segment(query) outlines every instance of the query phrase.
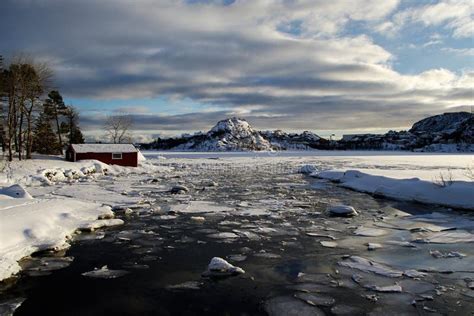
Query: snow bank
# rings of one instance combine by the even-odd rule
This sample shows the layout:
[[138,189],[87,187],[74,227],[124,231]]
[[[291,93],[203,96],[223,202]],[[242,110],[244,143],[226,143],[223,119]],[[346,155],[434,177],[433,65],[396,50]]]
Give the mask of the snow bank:
[[443,186],[429,181],[424,181],[417,178],[405,179],[396,179],[383,176],[370,175],[356,170],[349,170],[347,171],[325,171],[311,174],[316,177],[329,180],[340,183],[341,186],[359,191],[391,198],[445,206],[462,209],[474,210],[474,200],[471,196],[474,191],[474,182],[460,181],[454,181]]
[[84,160],[76,162],[69,162],[60,157],[52,156],[41,156],[40,160],[37,158],[29,160],[9,162],[0,179],[0,183],[7,184],[20,184],[28,186],[51,185],[57,183],[68,182],[66,183],[85,182],[93,180],[101,176],[106,175],[118,176],[136,174],[145,174],[157,172],[166,172],[173,168],[153,164],[152,162],[147,161],[144,157],[139,159],[139,167],[126,167],[115,165],[108,165],[96,160]]
[[[83,228],[88,229],[91,225],[100,226],[97,222],[99,218],[110,218],[114,216],[110,208],[94,203],[80,201],[72,199],[42,199],[20,198],[1,199],[0,210],[0,281],[20,272],[20,267],[16,261],[35,252],[48,249],[61,249],[67,246],[66,242],[75,231]],[[106,225],[110,220],[104,220]]]

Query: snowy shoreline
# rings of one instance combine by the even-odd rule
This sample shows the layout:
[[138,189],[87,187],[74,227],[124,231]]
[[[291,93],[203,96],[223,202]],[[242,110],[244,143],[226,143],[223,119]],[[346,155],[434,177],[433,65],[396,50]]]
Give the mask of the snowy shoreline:
[[329,180],[337,183],[342,187],[383,197],[388,198],[427,204],[432,204],[471,211],[474,210],[474,200],[471,193],[474,192],[474,182],[460,181],[452,181],[437,183],[421,180],[419,178],[399,179],[378,175],[374,175],[356,170],[338,171],[331,170],[329,171],[316,172],[309,174],[317,178]]
[[[109,165],[93,160],[73,163],[54,156],[42,156],[37,159],[22,161],[15,161],[7,165],[0,178],[0,281],[11,277],[20,272],[21,268],[18,261],[34,253],[47,250],[55,251],[68,248],[73,235],[82,231],[90,231],[105,227],[124,224],[123,220],[114,218],[113,206],[123,207],[128,204],[136,204],[138,198],[124,196],[119,193],[100,191],[94,183],[101,178],[134,174],[148,174],[154,171],[165,170],[170,168],[158,166],[142,161],[139,168],[131,168]],[[41,197],[31,197],[37,195]]]

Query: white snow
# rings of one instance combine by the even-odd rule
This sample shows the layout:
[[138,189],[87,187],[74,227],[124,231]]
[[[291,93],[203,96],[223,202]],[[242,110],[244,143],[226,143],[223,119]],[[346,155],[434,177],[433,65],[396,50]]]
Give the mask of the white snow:
[[[30,160],[7,163],[0,176],[0,281],[21,271],[17,261],[35,252],[47,249],[62,249],[68,246],[67,242],[76,231],[86,230],[90,231],[103,227],[123,224],[123,220],[115,219],[110,206],[133,205],[142,202],[142,198],[123,192],[122,187],[130,187],[130,182],[126,182],[128,177],[140,174],[148,175],[158,172],[166,172],[172,169],[145,161],[137,168],[110,166],[95,160],[75,162],[66,162],[62,157],[52,156],[37,156]],[[125,183],[115,182],[114,177],[123,177]],[[97,181],[101,179],[109,179],[100,186]]]
[[385,176],[378,176],[365,173],[355,170],[349,170],[347,171],[326,171],[314,173],[315,177],[337,181],[341,186],[359,191],[401,200],[405,200],[423,203],[434,204],[456,208],[474,210],[474,200],[471,196],[474,191],[474,182],[460,181],[453,181],[444,185],[428,181],[420,180],[419,178],[401,179],[390,178]]
[[225,259],[218,257],[213,257],[210,262],[208,266],[207,270],[205,274],[214,275],[236,275],[245,273],[245,271],[239,267],[234,266],[226,261]]
[[40,250],[61,248],[77,229],[85,228],[94,223],[100,218],[113,216],[111,209],[99,204],[69,199],[42,199],[14,198],[1,200],[0,207],[0,280],[7,278],[20,271],[20,267],[17,262],[22,258]]

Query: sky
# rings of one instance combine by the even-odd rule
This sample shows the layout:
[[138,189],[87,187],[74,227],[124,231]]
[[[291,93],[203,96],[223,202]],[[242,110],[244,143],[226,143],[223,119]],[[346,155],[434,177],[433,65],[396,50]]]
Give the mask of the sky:
[[230,0],[74,0],[3,0],[0,15],[0,53],[8,59],[19,53],[25,53],[48,63],[55,73],[55,85],[68,103],[77,107],[81,115],[81,126],[89,140],[103,137],[102,124],[107,115],[128,114],[133,116],[135,141],[143,141],[211,128],[219,120],[233,116],[245,118],[258,130],[282,129],[290,132],[310,130],[322,136],[407,129],[416,121],[430,115],[469,109],[474,103],[474,5],[472,0]]

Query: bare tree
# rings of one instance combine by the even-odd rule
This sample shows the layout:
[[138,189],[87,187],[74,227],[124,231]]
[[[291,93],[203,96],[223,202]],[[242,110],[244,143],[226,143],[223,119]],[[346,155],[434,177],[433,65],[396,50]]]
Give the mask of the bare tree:
[[132,119],[130,115],[115,115],[111,116],[108,116],[105,121],[104,128],[106,132],[106,136],[109,138],[112,143],[127,143],[131,142],[131,136],[130,131],[132,127],[133,123]]
[[31,79],[28,84],[27,95],[27,103],[26,101],[23,109],[25,113],[27,126],[26,127],[26,158],[31,160],[31,156],[33,144],[33,124],[34,118],[33,114],[37,107],[41,106],[41,97],[51,86],[52,78],[53,74],[51,70],[47,64],[41,63],[32,63],[33,75]]
[[2,71],[2,95],[6,101],[7,107],[2,109],[2,122],[3,128],[2,133],[4,146],[8,151],[9,160],[13,160],[13,148],[17,153],[20,160],[23,158],[23,152],[26,147],[26,158],[31,158],[32,134],[34,115],[34,110],[45,90],[49,85],[52,74],[51,70],[44,64],[35,63],[34,60],[26,55],[18,55],[13,58],[11,63],[8,68]]

